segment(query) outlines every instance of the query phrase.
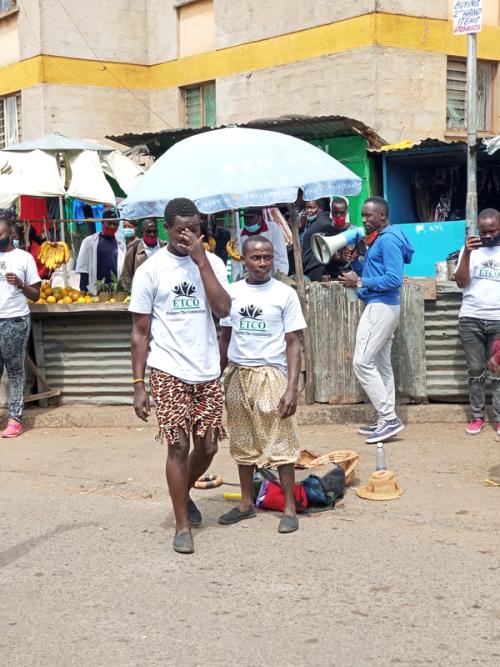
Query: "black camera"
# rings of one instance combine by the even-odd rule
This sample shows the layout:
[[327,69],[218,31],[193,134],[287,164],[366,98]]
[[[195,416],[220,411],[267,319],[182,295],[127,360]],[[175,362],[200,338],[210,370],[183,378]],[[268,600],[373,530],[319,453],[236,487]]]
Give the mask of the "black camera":
[[481,241],[481,245],[484,247],[490,247],[499,246],[500,244],[500,235],[496,236],[482,236],[480,237]]

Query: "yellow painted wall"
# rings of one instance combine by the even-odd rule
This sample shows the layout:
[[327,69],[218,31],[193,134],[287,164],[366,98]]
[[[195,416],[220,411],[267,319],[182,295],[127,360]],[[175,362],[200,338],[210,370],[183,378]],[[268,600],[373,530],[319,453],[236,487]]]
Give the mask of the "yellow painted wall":
[[179,29],[179,58],[215,50],[215,28],[214,7],[213,0],[197,0],[196,2],[185,5],[178,8]]

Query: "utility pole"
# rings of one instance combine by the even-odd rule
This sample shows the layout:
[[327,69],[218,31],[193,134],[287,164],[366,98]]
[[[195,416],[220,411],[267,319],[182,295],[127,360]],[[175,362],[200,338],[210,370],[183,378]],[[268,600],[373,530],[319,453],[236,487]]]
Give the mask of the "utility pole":
[[482,25],[482,0],[455,0],[453,7],[453,31],[455,35],[467,35],[466,97],[467,154],[467,187],[466,210],[466,227],[468,236],[477,236],[477,217],[478,213],[477,194],[477,64],[477,33],[481,31]]
[[467,236],[477,236],[477,225],[478,208],[477,195],[477,76],[477,33],[471,33],[467,35],[467,68],[466,72],[467,122],[467,188],[466,209],[467,231]]

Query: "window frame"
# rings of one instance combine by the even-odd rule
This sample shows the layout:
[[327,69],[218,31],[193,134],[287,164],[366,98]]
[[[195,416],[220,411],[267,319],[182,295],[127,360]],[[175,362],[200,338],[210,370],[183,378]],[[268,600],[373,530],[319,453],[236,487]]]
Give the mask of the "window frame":
[[[495,132],[495,95],[499,68],[498,63],[494,61],[481,59],[477,61],[478,65],[478,74],[480,66],[486,66],[490,68],[490,80],[487,87],[486,112],[486,123],[487,127],[477,127],[477,132],[481,134],[490,134]],[[449,67],[450,63],[457,63],[466,64],[466,59],[458,57],[448,57],[446,67],[446,135],[466,134],[467,128],[467,121],[466,117],[467,109],[467,98],[466,81],[465,79],[464,102],[464,126],[450,125],[448,119],[448,114],[449,74]]]
[[[185,128],[192,129],[199,129],[205,127],[216,127],[216,80],[209,80],[202,82],[186,86],[181,88],[182,103],[183,109],[183,124]],[[187,103],[187,92],[191,90],[196,90],[197,88],[200,92],[200,124],[198,128],[191,127],[189,123]],[[205,90],[209,85],[213,85],[214,89],[215,111],[215,115],[213,125],[207,122],[205,116],[206,107]]]
[[[1,122],[0,127],[0,149],[3,149],[22,141],[22,101],[21,90],[8,95],[0,96],[0,118]],[[7,99],[15,98],[16,120],[16,131],[17,137],[15,142],[7,144],[6,142],[7,136]]]

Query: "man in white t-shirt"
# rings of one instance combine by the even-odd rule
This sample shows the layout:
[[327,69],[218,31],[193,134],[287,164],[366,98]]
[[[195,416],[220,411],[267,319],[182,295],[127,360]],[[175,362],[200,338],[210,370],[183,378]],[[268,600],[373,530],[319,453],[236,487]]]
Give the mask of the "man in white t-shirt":
[[[500,336],[500,213],[495,209],[484,209],[478,218],[479,237],[473,236],[468,238],[460,256],[455,278],[458,286],[463,288],[463,299],[459,317],[459,330],[466,357],[469,381],[469,395],[472,414],[472,421],[466,426],[466,432],[472,435],[479,434],[485,425],[485,386],[488,361],[492,355],[493,342]],[[493,413],[496,433],[500,435],[500,377],[491,374]]]
[[242,496],[241,504],[219,518],[219,524],[227,525],[256,516],[252,493],[253,470],[258,460],[264,456],[278,470],[285,499],[284,514],[277,529],[282,533],[289,533],[298,529],[294,497],[295,476],[293,468],[299,453],[299,443],[295,418],[300,367],[300,333],[306,326],[297,295],[293,289],[271,277],[274,256],[272,243],[263,236],[252,236],[245,241],[242,250],[248,278],[230,285],[231,305],[230,316],[221,320],[222,333],[220,340],[222,370],[228,365],[225,381],[225,394],[230,440],[230,451],[238,466]]
[[[168,245],[157,252],[138,269],[134,277],[130,307],[133,316],[132,357],[134,392],[134,408],[137,416],[146,421],[150,413],[149,401],[144,382],[146,362],[151,369],[150,381],[159,427],[159,441],[165,441],[168,447],[166,470],[167,482],[172,501],[176,523],[173,549],[180,553],[194,553],[191,526],[201,524],[201,513],[188,495],[196,480],[206,472],[217,450],[217,438],[226,436],[222,425],[222,395],[219,381],[220,365],[216,331],[213,316],[224,317],[229,313],[230,307],[225,266],[219,258],[204,250],[198,210],[193,202],[184,198],[170,200],[165,210],[165,225],[169,238]],[[193,451],[189,454],[191,432],[193,436]]]

